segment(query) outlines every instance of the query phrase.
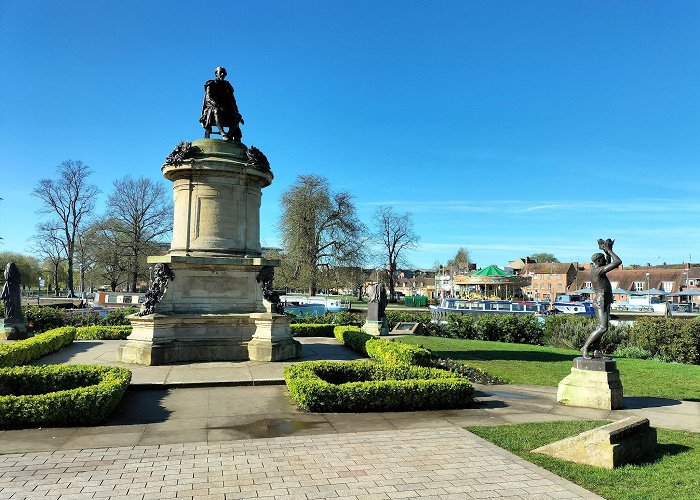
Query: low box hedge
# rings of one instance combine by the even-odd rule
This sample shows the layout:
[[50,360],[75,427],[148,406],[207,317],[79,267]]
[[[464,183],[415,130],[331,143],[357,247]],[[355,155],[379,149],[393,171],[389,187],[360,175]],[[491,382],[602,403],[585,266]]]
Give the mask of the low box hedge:
[[334,328],[334,335],[337,340],[354,350],[367,356],[367,351],[365,345],[367,341],[376,338],[372,335],[368,334],[358,327],[352,326],[338,326]]
[[370,358],[383,363],[398,365],[409,365],[430,366],[432,358],[432,352],[424,348],[412,345],[392,341],[384,339],[378,339],[374,338],[365,343],[367,354]]
[[0,428],[93,425],[104,421],[119,404],[127,388],[131,378],[131,372],[123,368],[92,365],[48,365],[44,366],[25,366],[0,369]]
[[473,398],[473,387],[468,379],[448,371],[431,368],[403,365],[392,365],[362,360],[345,362],[312,361],[294,364],[285,369],[285,378],[290,394],[300,408],[316,412],[343,412],[398,411],[460,408],[471,405]]
[[303,337],[334,337],[334,330],[335,326],[331,324],[320,324],[299,323],[290,325],[290,332],[292,336]]
[[50,330],[46,332],[27,339],[9,343],[0,344],[0,367],[7,367],[23,365],[59,350],[63,347],[70,344],[74,341],[76,334],[76,327],[62,327]]
[[132,333],[132,328],[130,325],[126,326],[110,326],[95,325],[91,326],[77,327],[75,340],[124,340]]

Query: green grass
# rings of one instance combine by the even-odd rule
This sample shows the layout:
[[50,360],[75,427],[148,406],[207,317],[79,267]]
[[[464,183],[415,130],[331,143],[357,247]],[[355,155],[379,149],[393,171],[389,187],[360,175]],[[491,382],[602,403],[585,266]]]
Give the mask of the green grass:
[[[515,384],[555,386],[570,372],[573,358],[580,354],[578,351],[530,345],[421,336],[407,336],[398,340],[415,345],[420,345],[432,351],[435,355],[460,361]],[[700,366],[644,360],[617,358],[617,364],[626,396],[638,396],[700,401]]]
[[700,499],[700,477],[698,466],[700,462],[700,434],[687,432],[658,429],[658,449],[637,463],[611,470],[568,462],[544,455],[531,453],[530,450],[551,442],[589,430],[605,423],[600,421],[563,421],[484,427],[466,427],[469,431],[527,460],[602,496],[608,500],[687,499]]

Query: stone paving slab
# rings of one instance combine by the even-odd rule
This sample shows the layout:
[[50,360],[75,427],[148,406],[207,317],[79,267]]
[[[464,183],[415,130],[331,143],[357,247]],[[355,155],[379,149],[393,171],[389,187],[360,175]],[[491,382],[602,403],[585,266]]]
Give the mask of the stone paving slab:
[[0,497],[15,500],[30,498],[118,498],[129,499],[200,498],[223,499],[253,498],[286,499],[380,499],[403,498],[462,499],[498,498],[523,499],[597,499],[601,497],[528,462],[464,430],[452,427],[423,430],[403,430],[308,436],[297,436],[210,443],[94,448],[71,451],[0,455]]

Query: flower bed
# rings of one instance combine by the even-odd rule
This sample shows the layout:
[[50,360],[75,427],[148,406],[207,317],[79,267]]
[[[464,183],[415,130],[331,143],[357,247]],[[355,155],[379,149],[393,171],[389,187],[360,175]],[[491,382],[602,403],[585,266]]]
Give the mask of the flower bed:
[[468,379],[452,372],[432,368],[378,363],[363,360],[347,362],[302,362],[285,368],[285,379],[291,395],[301,409],[318,412],[354,412],[422,410],[469,407],[473,400],[473,388]]
[[0,428],[12,428],[58,426],[93,425],[104,421],[119,404],[130,382],[131,372],[123,368],[92,365],[48,365],[46,366],[25,366],[0,369]]

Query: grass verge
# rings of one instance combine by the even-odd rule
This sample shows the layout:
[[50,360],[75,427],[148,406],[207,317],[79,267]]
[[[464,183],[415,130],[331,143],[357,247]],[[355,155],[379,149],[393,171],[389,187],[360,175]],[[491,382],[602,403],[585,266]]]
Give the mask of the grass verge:
[[700,486],[700,475],[697,470],[700,459],[700,434],[687,432],[658,429],[658,450],[637,463],[611,470],[568,462],[544,455],[529,453],[532,449],[604,424],[600,421],[564,421],[557,422],[535,423],[486,427],[466,427],[469,431],[525,459],[610,500],[685,499],[699,498]]
[[[460,361],[514,384],[523,384],[555,386],[570,372],[573,358],[581,354],[574,350],[520,344],[421,336],[406,336],[397,340],[414,345],[420,345],[432,351],[436,356]],[[625,395],[676,399],[681,400],[700,401],[700,366],[645,360],[617,358],[617,366],[620,372]]]

